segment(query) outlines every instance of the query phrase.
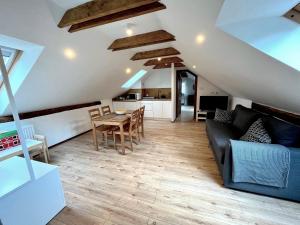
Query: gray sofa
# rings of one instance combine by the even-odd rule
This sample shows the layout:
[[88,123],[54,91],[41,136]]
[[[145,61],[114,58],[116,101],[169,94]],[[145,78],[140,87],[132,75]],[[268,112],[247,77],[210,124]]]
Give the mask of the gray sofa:
[[[274,197],[300,202],[300,127],[278,119],[238,105],[234,111],[232,123],[223,123],[210,119],[209,118],[206,122],[207,135],[215,157],[221,176],[222,176],[225,187]],[[290,170],[288,178],[288,186],[285,188],[279,188],[249,183],[234,183],[232,179],[232,168],[233,164],[232,159],[232,151],[230,143],[230,140],[238,140],[248,129],[254,121],[259,118],[262,118],[264,122],[265,127],[270,135],[274,144],[282,144],[289,148],[290,152]]]

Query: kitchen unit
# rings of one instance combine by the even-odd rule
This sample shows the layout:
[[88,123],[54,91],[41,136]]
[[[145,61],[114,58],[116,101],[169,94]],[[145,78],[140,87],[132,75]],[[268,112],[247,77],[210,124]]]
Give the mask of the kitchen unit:
[[119,109],[134,110],[143,106],[145,106],[145,118],[150,119],[162,119],[171,120],[172,116],[171,107],[172,107],[171,100],[163,99],[151,99],[151,100],[131,101],[113,101],[113,106],[114,110]]

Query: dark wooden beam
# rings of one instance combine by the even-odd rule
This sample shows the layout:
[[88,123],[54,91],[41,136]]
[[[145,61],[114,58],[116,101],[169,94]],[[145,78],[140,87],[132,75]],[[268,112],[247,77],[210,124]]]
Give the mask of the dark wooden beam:
[[174,57],[162,58],[160,61],[157,59],[148,60],[144,65],[145,66],[151,66],[160,64],[164,64],[179,63],[183,62],[184,61],[180,58],[176,56]]
[[263,105],[258,103],[254,103],[253,101],[252,105],[252,109],[263,113],[268,114],[281,119],[289,122],[300,126],[300,115],[294,113],[288,112],[278,109],[268,106]]
[[[160,69],[171,68],[171,64],[158,64],[152,69]],[[186,66],[182,63],[174,63],[174,66],[177,68],[184,67]]]
[[93,0],[70,9],[66,11],[64,15],[58,25],[58,27],[62,28],[68,26],[80,23],[91,20],[96,18],[105,16],[138,7],[159,1],[160,0]]
[[171,34],[164,30],[157,30],[159,31],[155,31],[147,33],[136,35],[135,36],[118,39],[113,42],[108,49],[115,51],[133,48],[140,47],[148,45],[157,44],[166,42],[175,41],[175,36]]
[[102,25],[107,24],[118,21],[134,17],[139,16],[161,10],[166,9],[165,5],[158,2],[154,2],[149,4],[134,8],[123,11],[109,15],[101,17],[87,21],[80,23],[72,25],[69,30],[71,33],[86,29]]
[[[64,106],[56,108],[47,109],[36,111],[28,112],[19,114],[21,120],[22,119],[28,119],[36,117],[44,116],[56,113],[78,109],[88,107],[99,105],[101,105],[101,101],[95,101],[97,102],[92,102],[74,105]],[[4,117],[0,117],[0,123],[4,123],[7,122],[14,121],[13,116],[2,116]]]
[[295,9],[295,10],[300,13],[300,4],[299,4],[293,8]]
[[169,56],[182,54],[179,51],[172,47],[170,47],[168,48],[159,49],[148,51],[140,52],[135,54],[135,55],[130,59],[134,61],[137,60],[150,59],[155,58]]

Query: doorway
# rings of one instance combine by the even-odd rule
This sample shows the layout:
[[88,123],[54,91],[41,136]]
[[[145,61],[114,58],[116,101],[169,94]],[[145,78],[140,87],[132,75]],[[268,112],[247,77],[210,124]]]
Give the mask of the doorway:
[[197,94],[197,75],[188,70],[178,70],[176,73],[176,121],[186,122],[190,122],[194,120],[196,116]]

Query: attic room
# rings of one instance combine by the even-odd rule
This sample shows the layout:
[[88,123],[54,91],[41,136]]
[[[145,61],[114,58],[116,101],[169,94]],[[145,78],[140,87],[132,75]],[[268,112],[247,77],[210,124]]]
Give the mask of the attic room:
[[126,0],[0,0],[0,225],[177,225],[222,224],[297,225],[300,220],[300,43],[300,0],[294,0]]

